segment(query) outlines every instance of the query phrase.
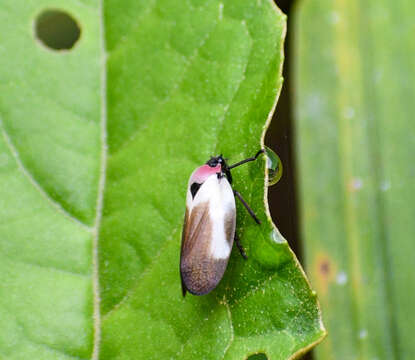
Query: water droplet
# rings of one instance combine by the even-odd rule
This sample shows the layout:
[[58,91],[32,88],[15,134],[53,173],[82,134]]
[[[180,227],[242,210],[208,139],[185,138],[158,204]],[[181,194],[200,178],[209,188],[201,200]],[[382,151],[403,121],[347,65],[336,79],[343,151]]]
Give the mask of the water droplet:
[[388,180],[384,180],[383,182],[382,180],[380,187],[381,191],[386,191],[390,189],[391,185],[391,184]]
[[361,329],[359,332],[359,338],[361,339],[365,339],[368,335],[368,331],[365,329]]
[[355,113],[355,111],[353,107],[349,106],[347,107],[343,110],[343,114],[346,119],[350,119],[354,117]]
[[273,229],[271,235],[272,240],[279,244],[285,243],[286,241],[281,235],[280,233]]
[[340,15],[337,12],[333,11],[330,13],[329,20],[331,23],[332,24],[336,24],[338,23],[340,19]]
[[352,190],[360,190],[363,186],[363,180],[360,178],[356,177],[351,180],[351,186]]
[[268,174],[269,176],[268,181],[268,185],[271,186],[275,184],[281,179],[283,170],[282,163],[280,159],[276,153],[267,147],[265,147],[266,163],[268,170]]
[[337,275],[336,280],[337,284],[341,285],[345,285],[346,284],[348,279],[347,275],[344,271],[340,271]]

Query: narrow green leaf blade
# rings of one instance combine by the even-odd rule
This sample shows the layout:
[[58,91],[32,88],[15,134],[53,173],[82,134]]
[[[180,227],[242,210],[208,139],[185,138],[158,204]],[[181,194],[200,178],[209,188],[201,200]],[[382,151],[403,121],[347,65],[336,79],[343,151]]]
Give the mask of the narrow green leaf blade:
[[320,0],[316,1],[304,1],[298,9],[296,21],[295,67],[297,94],[296,120],[299,133],[299,149],[303,228],[308,267],[313,282],[317,287],[329,333],[328,340],[317,349],[317,359],[349,358],[380,359],[411,359],[415,351],[410,332],[415,325],[413,306],[415,299],[415,284],[412,277],[415,201],[414,170],[410,165],[415,146],[412,116],[413,110],[414,87],[410,79],[414,78],[413,13],[415,9],[413,3],[406,1],[331,2]]

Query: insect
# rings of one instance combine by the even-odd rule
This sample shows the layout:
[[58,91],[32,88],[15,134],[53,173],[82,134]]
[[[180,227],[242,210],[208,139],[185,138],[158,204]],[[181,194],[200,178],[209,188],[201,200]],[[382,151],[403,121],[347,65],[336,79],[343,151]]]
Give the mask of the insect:
[[213,157],[202,166],[198,167],[191,175],[188,184],[185,216],[182,234],[180,270],[183,297],[187,291],[195,295],[203,295],[208,293],[216,287],[222,278],[228,262],[234,240],[242,256],[246,259],[246,254],[235,232],[236,218],[235,195],[239,199],[255,221],[260,225],[260,221],[242,197],[240,193],[232,188],[232,182],[231,169],[251,161],[255,161],[264,150],[260,149],[254,156],[229,166],[221,155]]

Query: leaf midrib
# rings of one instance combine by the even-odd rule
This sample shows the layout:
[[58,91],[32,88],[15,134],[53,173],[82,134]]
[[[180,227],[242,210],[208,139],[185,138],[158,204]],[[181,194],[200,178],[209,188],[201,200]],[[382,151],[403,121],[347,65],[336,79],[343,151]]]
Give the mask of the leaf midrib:
[[103,0],[100,0],[99,4],[100,24],[100,37],[101,59],[101,66],[100,81],[101,85],[100,130],[101,149],[100,168],[96,207],[96,215],[93,230],[93,252],[92,256],[93,268],[93,321],[94,327],[92,360],[99,360],[99,348],[101,336],[101,325],[100,302],[99,289],[98,248],[99,231],[102,215],[104,191],[106,180],[107,156],[108,149],[107,138],[107,104],[106,100],[107,86],[107,57],[105,36],[104,17]]

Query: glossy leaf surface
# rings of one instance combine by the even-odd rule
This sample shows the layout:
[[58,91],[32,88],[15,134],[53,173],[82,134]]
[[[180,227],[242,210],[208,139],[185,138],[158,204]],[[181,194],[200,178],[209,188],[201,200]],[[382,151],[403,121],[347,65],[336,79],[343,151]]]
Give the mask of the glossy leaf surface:
[[[282,44],[285,31],[285,18],[270,1],[102,1],[41,1],[7,1],[0,5],[0,21],[3,35],[0,44],[0,115],[1,121],[0,156],[0,355],[8,359],[149,359],[172,358],[239,359],[256,352],[264,352],[272,359],[286,359],[321,339],[324,333],[316,300],[294,256],[271,222],[264,199],[265,159],[234,170],[235,186],[255,210],[264,224],[257,226],[238,203],[238,230],[249,257],[245,262],[234,249],[225,277],[218,288],[207,296],[182,298],[178,271],[180,240],[188,175],[212,154],[223,153],[231,163],[252,155],[262,146],[262,137],[281,86]],[[81,30],[80,38],[70,50],[58,51],[47,48],[35,39],[33,22],[42,11],[52,8],[64,10],[76,20]]]

